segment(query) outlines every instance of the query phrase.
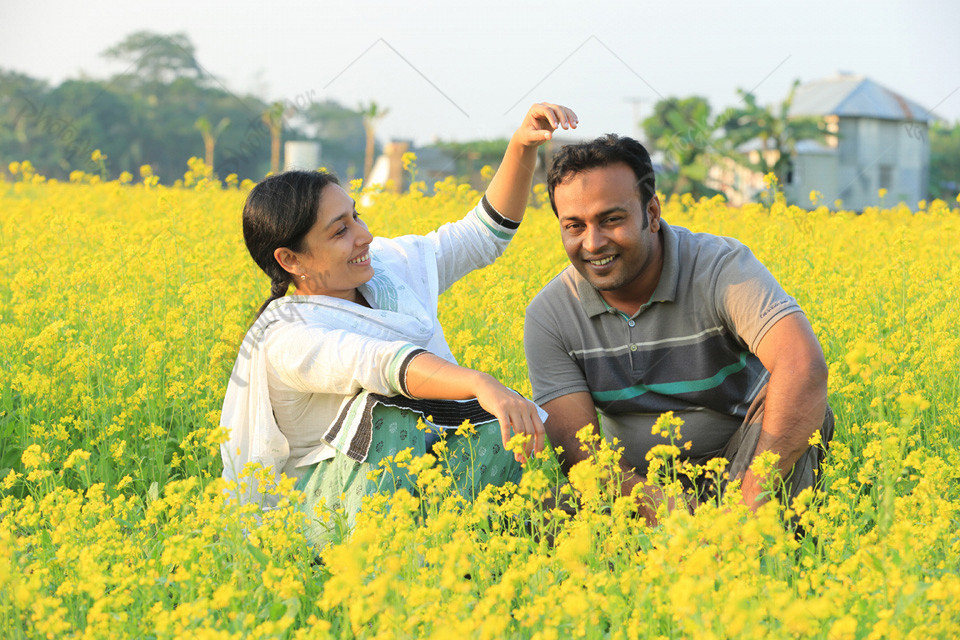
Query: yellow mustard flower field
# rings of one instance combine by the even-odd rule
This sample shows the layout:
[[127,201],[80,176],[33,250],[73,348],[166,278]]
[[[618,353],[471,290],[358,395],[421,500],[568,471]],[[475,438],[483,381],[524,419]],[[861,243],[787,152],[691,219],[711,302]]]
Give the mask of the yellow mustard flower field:
[[[239,343],[270,287],[243,247],[239,214],[249,184],[219,183],[195,163],[177,188],[159,185],[149,171],[112,180],[76,172],[69,184],[44,181],[25,163],[10,166],[14,180],[0,181],[0,572],[0,636],[7,638],[648,638],[953,638],[960,630],[960,208],[940,201],[855,213],[790,207],[774,196],[768,204],[729,208],[720,200],[671,199],[663,208],[669,223],[737,238],[748,244],[806,310],[826,352],[837,427],[816,495],[806,492],[791,506],[771,501],[750,516],[731,491],[721,502],[666,513],[653,529],[635,514],[630,498],[611,496],[606,489],[617,453],[604,443],[584,438],[596,455],[560,487],[549,454],[530,462],[520,485],[485,491],[466,504],[443,472],[444,458],[400,456],[393,462],[416,475],[417,489],[367,503],[353,532],[321,551],[310,548],[301,532],[300,494],[280,482],[281,507],[264,515],[226,501],[220,473],[220,406]],[[447,338],[457,358],[529,394],[522,343],[523,312],[531,297],[567,263],[554,217],[539,186],[524,225],[500,262],[461,281],[440,300]],[[374,194],[362,213],[375,234],[423,233],[460,216],[480,198],[468,185],[440,183],[434,193]],[[575,513],[544,507],[545,494],[575,494],[580,504]],[[655,481],[674,489],[678,466],[666,459]],[[668,414],[661,427],[681,430]]]

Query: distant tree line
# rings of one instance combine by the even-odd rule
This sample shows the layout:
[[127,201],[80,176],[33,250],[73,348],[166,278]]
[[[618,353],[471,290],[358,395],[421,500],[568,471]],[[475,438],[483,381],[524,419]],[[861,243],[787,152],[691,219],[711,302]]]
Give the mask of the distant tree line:
[[65,180],[73,169],[94,170],[90,153],[99,148],[107,157],[108,171],[115,176],[125,170],[137,176],[140,166],[149,164],[164,183],[171,183],[184,174],[189,156],[203,157],[221,179],[233,172],[242,178],[258,179],[278,166],[280,144],[287,139],[315,140],[321,143],[321,163],[345,178],[355,177],[361,169],[368,144],[364,110],[347,108],[331,100],[319,100],[313,91],[290,100],[268,103],[258,97],[230,92],[196,61],[193,46],[184,34],[164,35],[138,31],[102,53],[103,57],[127,63],[126,71],[105,80],[83,78],[67,80],[56,86],[14,71],[0,69],[0,171],[13,161],[29,160],[40,174]]
[[[184,34],[163,35],[144,31],[133,34],[101,53],[105,58],[126,64],[126,70],[107,79],[69,79],[56,86],[17,72],[0,69],[0,173],[12,161],[29,160],[40,174],[65,180],[73,169],[98,170],[90,155],[97,148],[107,157],[107,171],[114,176],[126,171],[136,176],[141,166],[149,165],[165,184],[182,177],[189,157],[202,157],[221,179],[230,174],[255,180],[280,167],[283,140],[315,140],[321,144],[321,163],[345,180],[367,176],[377,151],[375,125],[390,109],[371,101],[352,110],[331,100],[320,100],[312,90],[288,100],[265,101],[258,97],[229,91],[196,60],[194,46]],[[696,197],[716,194],[707,184],[708,170],[715,164],[728,159],[762,173],[774,172],[783,184],[792,171],[791,158],[799,140],[824,141],[828,135],[822,120],[787,117],[799,80],[783,102],[773,106],[760,106],[752,93],[738,89],[742,104],[714,115],[705,97],[666,98],[656,103],[652,114],[641,123],[648,144],[658,160],[658,186],[664,193],[690,193]],[[931,157],[928,189],[931,197],[954,198],[960,188],[960,124],[933,123],[929,129]],[[454,174],[473,176],[483,165],[497,166],[508,142],[504,139],[437,143],[433,145],[455,159]],[[741,150],[748,141],[757,149],[776,153],[747,154]]]

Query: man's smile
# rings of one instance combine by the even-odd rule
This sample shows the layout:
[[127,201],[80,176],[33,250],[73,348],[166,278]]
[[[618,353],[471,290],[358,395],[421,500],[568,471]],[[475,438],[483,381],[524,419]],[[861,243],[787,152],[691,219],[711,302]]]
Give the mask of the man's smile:
[[617,258],[619,256],[616,254],[604,257],[591,259],[584,259],[584,261],[596,267],[601,267],[608,264]]

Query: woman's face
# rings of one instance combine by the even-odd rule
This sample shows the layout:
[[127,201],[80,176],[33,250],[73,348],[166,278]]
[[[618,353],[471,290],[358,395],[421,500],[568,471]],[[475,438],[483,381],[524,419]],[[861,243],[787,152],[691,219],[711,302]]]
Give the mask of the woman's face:
[[371,279],[374,274],[369,253],[372,236],[356,211],[354,200],[337,184],[328,184],[321,192],[320,205],[316,222],[304,238],[304,251],[295,254],[299,264],[299,272],[294,275],[297,293],[305,295],[326,295],[359,302],[357,288]]

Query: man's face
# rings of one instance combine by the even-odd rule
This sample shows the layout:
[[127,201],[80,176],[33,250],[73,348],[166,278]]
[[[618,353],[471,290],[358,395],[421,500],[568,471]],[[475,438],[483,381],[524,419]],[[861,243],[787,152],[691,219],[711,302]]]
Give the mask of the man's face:
[[635,173],[626,164],[619,163],[568,176],[555,187],[554,194],[563,244],[571,263],[584,278],[598,290],[640,298],[643,303],[652,293],[658,279],[661,253],[658,233],[660,222],[659,202],[655,196],[649,201],[645,217]]

